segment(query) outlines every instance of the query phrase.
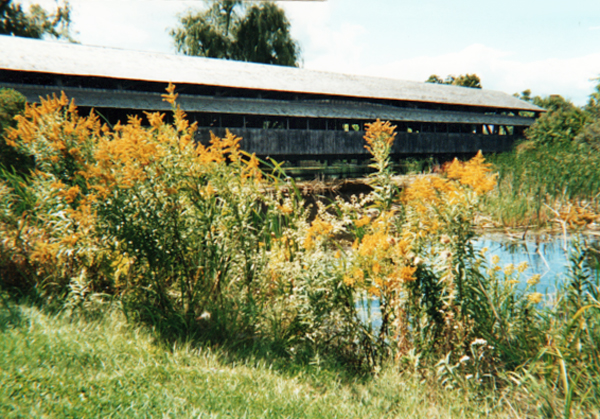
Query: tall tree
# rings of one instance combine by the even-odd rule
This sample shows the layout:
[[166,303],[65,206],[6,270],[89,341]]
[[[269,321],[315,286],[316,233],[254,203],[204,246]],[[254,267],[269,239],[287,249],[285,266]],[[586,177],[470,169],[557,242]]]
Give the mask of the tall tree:
[[593,118],[600,121],[600,77],[593,80],[599,83],[595,87],[594,92],[590,95],[589,100],[585,107],[585,110],[590,113]]
[[272,3],[265,2],[248,7],[236,0],[222,0],[214,3],[206,10],[201,12],[188,12],[180,18],[180,26],[170,31],[178,51],[188,55],[193,55],[290,66],[298,66],[300,51],[297,42],[293,40],[289,32],[290,24],[283,10]]
[[471,74],[461,75],[457,76],[449,75],[444,79],[434,74],[425,81],[426,83],[443,84],[459,86],[475,88],[482,89],[480,78],[475,74]]
[[531,102],[547,110],[527,131],[527,138],[538,145],[545,145],[556,144],[562,142],[570,142],[581,133],[582,129],[591,121],[590,115],[582,109],[574,105],[573,103],[559,95],[553,95],[543,98],[536,95]]
[[247,61],[288,66],[298,66],[299,52],[299,46],[291,37],[289,30],[290,24],[283,10],[272,3],[265,2],[249,8],[244,18],[239,24],[237,31],[237,39],[235,45],[237,59]]
[[50,35],[51,37],[67,39],[72,41],[70,34],[70,25],[71,21],[70,16],[71,11],[69,3],[65,0],[61,5],[57,3],[57,9],[53,13],[49,13],[43,8],[36,4],[32,5],[27,13],[23,8],[22,5],[11,0],[0,0],[0,34],[34,38],[42,38],[46,35]]

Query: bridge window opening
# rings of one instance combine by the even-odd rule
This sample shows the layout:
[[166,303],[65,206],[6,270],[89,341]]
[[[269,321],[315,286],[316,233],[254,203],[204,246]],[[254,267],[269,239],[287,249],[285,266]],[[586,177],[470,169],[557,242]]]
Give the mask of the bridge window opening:
[[484,125],[483,128],[483,134],[488,135],[492,135],[496,134],[496,127],[493,125]]
[[197,123],[198,127],[206,127],[210,126],[210,115],[203,113],[195,113],[191,115],[196,123]]
[[243,128],[244,126],[244,120],[245,118],[241,115],[230,114],[226,114],[221,116],[221,122],[223,127],[228,128]]
[[419,133],[420,131],[420,124],[412,123],[408,123],[407,128],[407,132],[410,133]]
[[304,119],[304,118],[291,117],[289,118],[288,119],[288,128],[292,130],[297,129],[306,129],[306,123]]
[[266,118],[263,122],[262,128],[265,129],[285,129],[287,125],[287,122],[282,118]]
[[254,115],[246,115],[245,119],[246,121],[246,128],[251,128],[249,129],[256,128],[264,128],[264,122],[265,122],[263,117]]
[[448,132],[450,133],[469,134],[473,134],[473,126],[470,124],[449,124],[448,127]]

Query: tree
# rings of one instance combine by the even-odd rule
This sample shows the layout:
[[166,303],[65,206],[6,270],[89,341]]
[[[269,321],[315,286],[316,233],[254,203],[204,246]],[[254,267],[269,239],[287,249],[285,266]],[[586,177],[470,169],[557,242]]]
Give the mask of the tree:
[[599,82],[598,83],[595,88],[595,91],[591,94],[588,102],[584,109],[595,119],[600,121],[600,77],[592,80]]
[[426,83],[443,84],[475,88],[482,89],[480,78],[475,74],[470,74],[455,76],[451,75],[447,76],[445,80],[438,76],[433,74],[425,81]]
[[531,96],[531,90],[529,89],[523,90],[520,94],[518,93],[513,94],[513,96],[521,100],[528,102],[532,102],[533,100],[533,98]]
[[189,11],[180,18],[180,26],[169,32],[174,39],[177,50],[187,55],[199,56],[291,66],[298,66],[300,51],[298,44],[291,37],[289,30],[290,24],[283,10],[272,3],[265,2],[248,7],[236,0],[222,0],[214,3],[206,10],[202,12],[195,12]]
[[558,95],[553,95],[543,98],[537,96],[533,98],[532,103],[545,109],[548,111],[539,118],[536,121],[527,131],[526,135],[528,139],[539,145],[547,145],[570,142],[581,133],[583,129],[591,120],[589,114],[569,101]]
[[31,160],[27,157],[21,154],[13,147],[7,144],[5,138],[5,131],[9,128],[16,126],[15,116],[21,114],[25,108],[26,98],[22,94],[12,89],[0,88],[0,168],[13,169],[21,173],[26,173],[32,167]]
[[42,39],[46,35],[56,38],[62,38],[72,41],[69,31],[71,22],[70,17],[71,10],[68,1],[64,1],[61,5],[57,4],[57,8],[55,12],[50,14],[40,6],[35,4],[30,7],[29,12],[25,12],[21,4],[16,3],[11,0],[0,0],[0,34]]

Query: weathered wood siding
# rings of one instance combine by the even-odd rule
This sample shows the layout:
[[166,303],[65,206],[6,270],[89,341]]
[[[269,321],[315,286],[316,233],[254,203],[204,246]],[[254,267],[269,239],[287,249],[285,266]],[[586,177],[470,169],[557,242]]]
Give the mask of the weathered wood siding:
[[[250,153],[254,153],[258,156],[268,156],[276,158],[298,159],[355,158],[368,157],[369,152],[365,149],[364,132],[353,132],[317,130],[252,129],[235,128],[230,130],[234,134],[242,138],[240,144],[242,149]],[[462,134],[454,133],[408,133],[404,132],[397,134],[392,151],[394,155],[403,155],[468,154],[475,153],[480,150],[484,153],[491,153],[509,151],[518,137],[509,135]],[[197,133],[197,139],[204,144],[209,144],[211,130],[216,136],[225,136],[225,128],[200,128]]]

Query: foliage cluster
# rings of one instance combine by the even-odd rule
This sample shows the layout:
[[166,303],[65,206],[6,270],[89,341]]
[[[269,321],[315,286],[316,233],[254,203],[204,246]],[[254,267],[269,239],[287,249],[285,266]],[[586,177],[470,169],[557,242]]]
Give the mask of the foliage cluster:
[[7,146],[3,133],[10,127],[14,127],[16,124],[14,117],[23,111],[25,107],[26,99],[22,94],[12,89],[0,88],[0,170],[4,169],[24,173],[31,167],[30,161],[23,155],[17,152],[14,147]]
[[515,286],[524,267],[487,265],[482,254],[473,248],[473,222],[482,198],[496,188],[496,176],[481,154],[467,162],[451,161],[439,173],[420,176],[401,192],[393,182],[389,154],[395,135],[393,125],[379,121],[366,125],[366,147],[372,155],[371,193],[317,205],[315,218],[311,218],[293,181],[286,179],[277,162],[262,162],[240,150],[240,139],[229,132],[223,139],[213,136],[209,145],[193,141],[195,127],[176,104],[175,86],[170,85],[163,99],[173,104],[173,124],[164,123],[164,114],[147,113],[147,126],[137,117],[110,128],[92,114],[83,118],[65,96],[44,99],[40,105],[28,105],[14,128],[8,129],[7,143],[35,159],[35,169],[24,179],[5,175],[0,183],[0,272],[3,287],[33,292],[51,304],[84,308],[101,299],[118,298],[130,318],[150,324],[165,337],[185,337],[238,347],[263,346],[287,359],[318,364],[326,356],[357,370],[375,371],[392,358],[405,369],[426,372],[434,368],[442,386],[478,392],[494,386],[539,394],[536,409],[575,411],[600,405],[597,340],[600,317],[597,287],[583,250],[574,260],[573,276],[554,304],[547,305],[535,288],[536,277],[531,277],[526,288]]
[[241,1],[233,0],[223,0],[212,3],[206,11],[189,11],[180,17],[180,26],[170,31],[178,51],[188,55],[227,59],[290,66],[298,66],[300,57],[300,49],[298,43],[292,39],[289,30],[290,24],[283,10],[271,2],[264,2],[246,7]]
[[520,97],[548,110],[526,132],[526,140],[517,146],[514,151],[496,156],[492,160],[499,175],[498,189],[487,199],[485,212],[501,224],[512,227],[520,227],[557,225],[564,228],[579,229],[599,220],[600,211],[600,173],[596,169],[600,163],[599,149],[600,143],[600,120],[597,113],[597,93],[592,94],[588,104],[581,109],[558,95],[545,98],[532,97],[530,91],[524,91]]
[[456,76],[452,75],[448,75],[444,80],[440,76],[433,74],[425,82],[427,83],[442,84],[475,88],[481,89],[482,87],[480,78],[475,74],[468,74]]
[[64,1],[61,6],[57,4],[57,8],[55,12],[49,14],[44,8],[36,4],[30,6],[29,12],[24,11],[22,5],[12,0],[0,0],[0,34],[32,38],[42,38],[46,35],[56,38],[63,38],[68,40],[72,40],[69,33],[71,20],[70,16],[71,10],[68,1]]
[[300,365],[273,359],[267,361],[257,356],[233,357],[226,351],[216,348],[200,348],[188,343],[169,346],[157,344],[155,337],[146,329],[131,325],[116,309],[105,308],[103,318],[92,321],[80,315],[52,315],[28,304],[0,304],[0,402],[0,416],[5,419],[29,417],[83,417],[206,418],[227,417],[250,418],[359,418],[424,417],[447,418],[514,417],[506,406],[497,408],[491,400],[469,400],[461,390],[447,391],[439,388],[433,380],[428,380],[426,392],[420,374],[400,373],[392,367],[385,367],[375,376],[366,378],[349,376],[342,370],[322,364]]

